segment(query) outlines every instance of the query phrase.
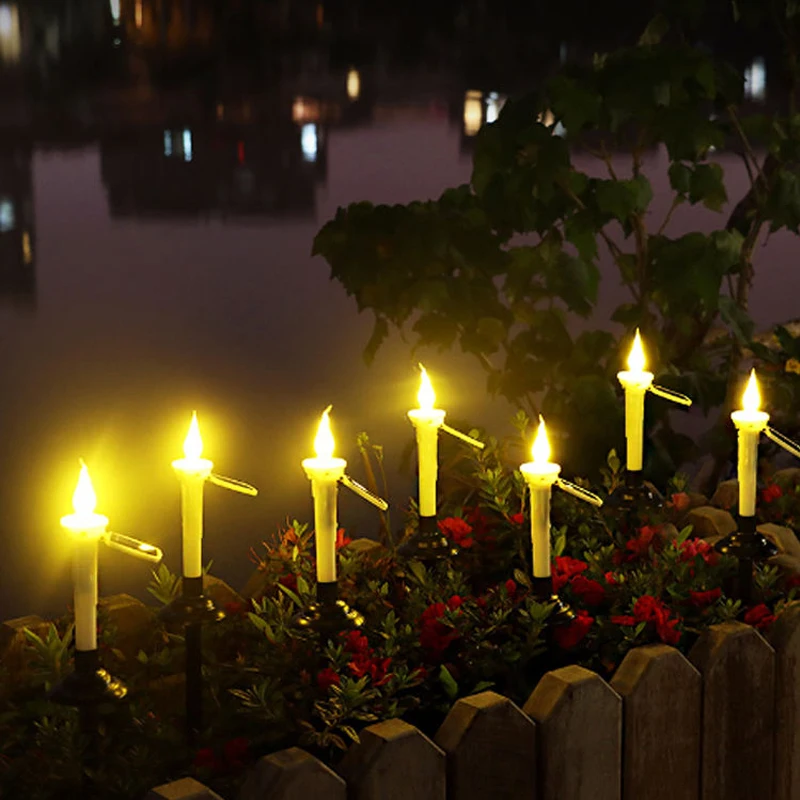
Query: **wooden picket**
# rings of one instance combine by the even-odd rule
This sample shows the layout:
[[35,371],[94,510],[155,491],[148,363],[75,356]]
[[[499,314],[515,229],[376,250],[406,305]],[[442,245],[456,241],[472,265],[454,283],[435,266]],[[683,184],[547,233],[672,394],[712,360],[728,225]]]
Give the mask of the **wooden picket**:
[[702,687],[700,674],[680,652],[669,646],[657,644],[634,649],[627,654],[611,681],[611,686],[623,698],[623,800],[676,800],[698,800],[700,788],[700,766]]
[[[750,626],[732,622],[710,628],[701,635],[688,657],[665,645],[651,645],[630,651],[609,683],[590,671],[574,665],[550,672],[541,679],[522,710],[503,696],[488,691],[457,701],[433,740],[402,720],[383,721],[362,730],[360,743],[351,747],[335,771],[298,747],[265,756],[252,768],[236,800],[471,800],[482,798],[545,800],[794,800],[800,799],[800,605],[798,601],[782,612],[767,639]],[[195,779],[186,778],[151,789],[144,800],[224,800]],[[12,673],[20,661],[20,623],[42,622],[32,618],[0,623],[0,660]]]
[[751,800],[771,797],[772,791],[775,702],[775,651],[753,627],[737,622],[729,622],[709,628],[701,635],[690,653],[690,659],[701,672],[703,681],[703,712],[701,758],[701,800]]
[[769,640],[776,652],[775,753],[775,776],[773,800],[797,800],[800,796],[800,604],[796,603],[785,611],[778,619],[770,633]]

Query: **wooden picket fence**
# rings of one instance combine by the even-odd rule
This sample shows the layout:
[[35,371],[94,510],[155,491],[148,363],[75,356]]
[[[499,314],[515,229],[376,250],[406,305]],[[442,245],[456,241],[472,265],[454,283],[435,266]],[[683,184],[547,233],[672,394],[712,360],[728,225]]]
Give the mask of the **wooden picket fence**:
[[[609,683],[588,669],[572,665],[545,674],[522,709],[496,693],[486,692],[457,701],[432,741],[403,720],[390,720],[367,727],[334,771],[298,747],[263,757],[253,768],[237,800],[513,800],[798,800],[800,796],[800,606],[797,602],[781,615],[766,639],[752,627],[734,622],[716,626],[703,633],[687,658],[669,645],[652,645],[630,650]],[[188,778],[153,789],[145,800],[220,800],[219,796],[195,780]]]

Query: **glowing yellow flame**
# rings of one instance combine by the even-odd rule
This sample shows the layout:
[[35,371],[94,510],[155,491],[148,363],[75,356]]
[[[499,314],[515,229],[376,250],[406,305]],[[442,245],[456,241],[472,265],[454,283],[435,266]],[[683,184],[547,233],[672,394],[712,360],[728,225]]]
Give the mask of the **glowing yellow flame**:
[[357,69],[350,69],[347,74],[346,85],[347,95],[350,100],[354,101],[359,98],[361,88],[360,75]]
[[315,439],[314,444],[315,453],[318,458],[332,458],[334,450],[335,444],[330,424],[330,420],[329,416],[332,406],[328,406],[324,411],[321,418]]
[[466,93],[464,102],[463,113],[463,127],[465,136],[474,136],[480,131],[483,120],[482,92],[471,90]]
[[639,330],[637,327],[633,344],[627,362],[629,370],[633,372],[642,372],[645,368],[645,355]]
[[435,405],[435,393],[426,370],[422,364],[419,364],[421,375],[420,387],[417,396],[418,403],[421,410],[429,411],[434,409]]
[[78,481],[72,498],[72,502],[75,513],[82,516],[88,516],[94,513],[97,502],[96,494],[86,465],[81,459],[81,468]]
[[184,455],[187,460],[196,460],[200,459],[203,449],[203,444],[199,429],[196,411],[193,414],[188,433],[184,441],[183,446]]
[[535,463],[548,463],[550,458],[551,452],[550,444],[547,435],[545,422],[541,414],[539,417],[539,425],[532,447],[532,458]]
[[761,398],[758,384],[755,372],[753,368],[743,395],[743,408],[747,411],[758,411],[761,404]]

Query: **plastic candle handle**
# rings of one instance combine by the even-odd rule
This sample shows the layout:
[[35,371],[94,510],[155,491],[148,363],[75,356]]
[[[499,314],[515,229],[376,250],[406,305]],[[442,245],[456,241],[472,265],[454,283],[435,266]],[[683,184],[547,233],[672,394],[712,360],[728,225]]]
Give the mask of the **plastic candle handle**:
[[212,483],[217,486],[233,491],[251,496],[257,496],[258,492],[257,488],[245,482],[215,474],[211,474],[208,479]]
[[389,507],[389,503],[375,494],[359,483],[346,475],[343,475],[340,481],[343,485],[365,500],[373,505],[381,511],[386,511]]
[[692,405],[692,400],[687,396],[677,392],[655,385],[651,385],[648,390],[655,395],[687,407]]
[[159,562],[163,559],[163,554],[160,548],[146,543],[132,537],[118,533],[110,532],[105,535],[104,540],[107,545],[112,549],[119,550],[129,555],[145,560],[153,562]]
[[442,424],[441,427],[443,431],[453,436],[462,440],[476,448],[481,449],[485,448],[485,444],[451,427],[446,424]]
[[603,500],[598,496],[586,489],[563,479],[557,478],[555,483],[561,489],[579,499],[598,507],[603,506]]
[[766,436],[785,450],[796,457],[800,458],[800,446],[788,437],[767,425],[765,430]]

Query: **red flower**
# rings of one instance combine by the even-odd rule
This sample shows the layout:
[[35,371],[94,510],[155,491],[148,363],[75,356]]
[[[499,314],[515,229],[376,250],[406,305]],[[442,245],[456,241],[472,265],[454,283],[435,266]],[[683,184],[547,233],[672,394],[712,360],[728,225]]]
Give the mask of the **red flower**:
[[675,618],[671,619],[664,617],[656,620],[656,629],[657,633],[663,642],[670,645],[674,645],[678,643],[681,637],[681,632],[675,629],[680,619]]
[[338,673],[331,667],[326,667],[317,674],[317,685],[320,690],[327,693],[331,686],[335,685],[339,686],[341,683],[341,679]]
[[716,565],[719,559],[719,555],[708,542],[702,539],[687,539],[680,545],[681,555],[680,559],[683,563],[692,561],[698,556],[702,558],[704,562],[710,566]]
[[580,597],[587,605],[594,606],[599,605],[605,598],[605,590],[601,584],[594,580],[586,578],[583,574],[573,577],[570,583],[570,587],[574,593]]
[[636,618],[632,616],[622,615],[610,616],[610,621],[614,624],[631,627],[635,626],[637,622]]
[[197,752],[194,759],[194,766],[198,769],[202,769],[214,771],[220,771],[222,764],[214,752],[212,748],[207,747],[199,750]]
[[356,678],[361,678],[365,676],[370,677],[372,683],[376,686],[382,685],[388,681],[391,676],[389,669],[391,665],[391,658],[385,658],[381,659],[372,657],[371,653],[367,656],[358,656],[347,665]]
[[761,491],[761,498],[764,503],[770,503],[780,498],[783,493],[779,485],[772,483],[774,484],[769,484]]
[[765,631],[773,624],[776,618],[765,604],[762,603],[748,610],[744,617],[744,622],[757,628],[758,630]]
[[517,590],[517,583],[512,579],[510,579],[505,582],[504,586],[508,595],[512,600],[515,598]]
[[353,630],[348,632],[345,636],[344,651],[351,653],[364,655],[370,653],[370,648],[368,640],[364,634],[357,630]]
[[452,611],[458,609],[464,603],[461,597],[457,595],[452,595],[447,602],[448,609]]
[[552,577],[553,581],[553,588],[556,593],[573,577],[588,569],[588,564],[582,561],[566,556],[558,556],[555,560],[555,565]]
[[454,517],[450,517],[438,522],[439,531],[448,539],[463,548],[468,548],[472,547],[474,543],[472,526],[463,519]]
[[468,510],[465,508],[466,521],[472,529],[472,535],[477,541],[492,540],[494,537],[487,537],[495,524],[491,517],[486,515],[480,507],[476,506]]
[[337,529],[335,546],[337,551],[338,550],[352,542],[352,538],[346,536],[344,527]]
[[229,767],[234,769],[243,767],[248,756],[249,745],[249,740],[244,737],[238,737],[225,743],[223,749],[223,753],[225,761]]
[[447,611],[447,606],[440,602],[431,605],[423,613],[420,619],[420,643],[431,661],[440,661],[447,647],[459,637],[458,631],[440,621]]
[[658,527],[643,526],[639,531],[637,536],[629,540],[626,544],[626,550],[631,552],[633,558],[646,555],[653,544],[653,539],[658,531]]
[[520,526],[524,525],[525,519],[523,512],[519,512],[514,514],[509,517],[509,521],[514,524]]
[[570,649],[574,647],[582,641],[594,623],[594,618],[588,615],[585,610],[579,610],[575,619],[567,625],[556,626],[553,630],[553,636],[556,643],[563,649]]
[[703,608],[712,604],[721,596],[721,588],[715,588],[715,589],[704,591],[689,591],[689,599],[691,604],[699,608]]
[[671,499],[671,506],[678,512],[682,512],[688,509],[691,501],[687,493],[683,492],[673,493]]
[[607,584],[614,586],[618,584],[615,573],[611,571],[609,571],[604,574],[604,578]]
[[226,615],[230,617],[241,616],[247,613],[248,607],[246,603],[236,601],[233,601],[225,603],[224,608]]
[[285,575],[278,579],[278,583],[282,584],[284,586],[294,592],[297,592],[297,577],[292,573],[288,573],[290,574]]
[[669,613],[662,601],[649,595],[641,595],[634,604],[633,613],[637,621],[655,621],[658,617],[663,616],[665,611]]
[[674,645],[680,640],[681,634],[676,628],[679,622],[679,618],[671,618],[671,611],[661,600],[648,595],[642,595],[634,605],[633,612],[635,619],[639,622],[645,621],[655,623],[656,632],[663,642]]

